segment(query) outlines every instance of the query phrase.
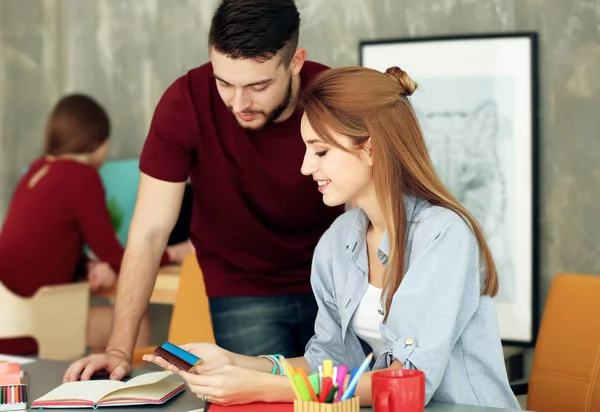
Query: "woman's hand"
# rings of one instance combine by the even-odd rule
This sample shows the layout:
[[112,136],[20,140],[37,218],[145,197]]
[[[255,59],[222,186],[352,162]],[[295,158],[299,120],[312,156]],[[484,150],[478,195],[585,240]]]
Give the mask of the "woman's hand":
[[[234,365],[235,363],[234,358],[236,357],[231,352],[227,351],[212,343],[188,343],[190,344],[180,345],[180,347],[198,357],[202,360],[202,363],[195,368],[198,373],[205,373],[225,365]],[[176,366],[171,364],[161,357],[151,354],[147,354],[143,356],[143,360],[154,363],[159,366],[179,374],[180,369]]]
[[101,289],[110,287],[115,284],[117,275],[108,263],[104,262],[94,261],[90,261],[87,266],[87,278],[92,292],[95,292]]
[[202,401],[223,405],[229,405],[244,404],[261,401],[269,401],[269,391],[277,391],[277,387],[269,383],[274,379],[285,380],[286,378],[252,370],[233,365],[223,365],[204,373],[190,373],[182,371],[178,373],[186,382],[191,391]]
[[190,240],[183,242],[167,247],[167,253],[169,257],[169,261],[176,263],[182,263],[187,255],[191,254],[195,254],[195,250]]

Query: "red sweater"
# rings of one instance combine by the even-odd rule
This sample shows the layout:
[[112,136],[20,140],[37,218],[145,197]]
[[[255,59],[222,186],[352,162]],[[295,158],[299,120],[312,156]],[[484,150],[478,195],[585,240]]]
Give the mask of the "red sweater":
[[[166,90],[156,109],[140,160],[141,171],[162,181],[183,182],[190,176],[194,197],[190,237],[195,247],[209,297],[264,296],[311,292],[309,279],[312,256],[320,236],[343,211],[343,207],[326,207],[313,177],[301,175],[300,168],[306,151],[300,132],[301,108],[297,108],[290,118],[259,131],[248,131],[240,127],[219,95],[213,73],[212,64],[208,63],[192,70],[177,80]],[[305,87],[316,74],[326,69],[322,64],[306,61],[301,72],[301,88]]]
[[[82,251],[85,242],[100,261],[106,261],[118,274],[124,251],[112,226],[106,203],[105,192],[98,171],[92,167],[73,160],[58,160],[50,163],[43,157],[34,162],[18,184],[13,196],[0,236],[0,281],[9,289],[18,295],[30,297],[42,286],[71,283],[78,276],[85,277],[85,261]],[[35,353],[35,344],[29,340],[0,340],[0,353]],[[47,171],[32,188],[27,187],[31,179],[44,165],[48,165]]]

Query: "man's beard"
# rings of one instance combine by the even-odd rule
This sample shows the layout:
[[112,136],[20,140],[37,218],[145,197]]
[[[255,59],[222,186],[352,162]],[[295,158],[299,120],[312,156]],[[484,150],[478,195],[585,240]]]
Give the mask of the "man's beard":
[[275,120],[281,116],[284,111],[288,108],[292,99],[292,75],[290,78],[286,92],[286,93],[280,103],[272,110],[268,114],[261,111],[252,111],[252,110],[241,112],[247,114],[260,114],[264,115],[265,119],[264,123],[259,126],[247,126],[240,122],[233,112],[232,106],[229,108],[239,125],[244,128],[248,130],[252,130],[257,131],[266,128],[272,124]]

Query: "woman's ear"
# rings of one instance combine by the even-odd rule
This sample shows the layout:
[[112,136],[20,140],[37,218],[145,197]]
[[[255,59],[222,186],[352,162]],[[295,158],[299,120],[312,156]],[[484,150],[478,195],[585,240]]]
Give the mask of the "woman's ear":
[[365,154],[367,156],[366,159],[370,167],[373,167],[373,151],[371,142],[371,138],[369,137],[367,141],[364,143],[362,147]]

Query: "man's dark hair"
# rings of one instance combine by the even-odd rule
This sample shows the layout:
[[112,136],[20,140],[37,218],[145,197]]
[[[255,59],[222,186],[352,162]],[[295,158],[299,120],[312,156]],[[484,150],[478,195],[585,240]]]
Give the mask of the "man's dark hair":
[[214,47],[217,51],[235,59],[258,58],[269,60],[279,52],[283,63],[287,65],[292,59],[298,44],[300,17],[294,0],[222,0],[213,17],[209,34],[209,46]]

